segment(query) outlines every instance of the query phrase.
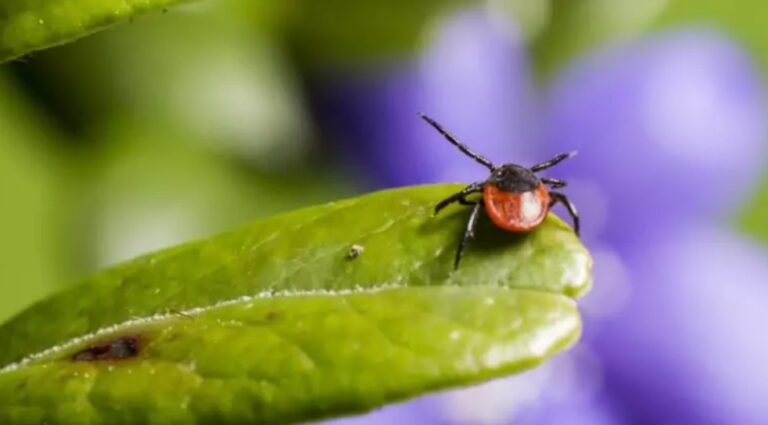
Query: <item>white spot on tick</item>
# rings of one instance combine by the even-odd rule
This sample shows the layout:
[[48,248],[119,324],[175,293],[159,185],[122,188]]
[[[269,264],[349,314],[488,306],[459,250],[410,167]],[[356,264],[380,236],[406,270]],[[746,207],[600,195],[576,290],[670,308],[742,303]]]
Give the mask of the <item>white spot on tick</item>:
[[532,221],[536,219],[541,215],[542,211],[542,204],[533,192],[524,192],[521,196],[521,202],[520,206],[522,219],[526,221]]

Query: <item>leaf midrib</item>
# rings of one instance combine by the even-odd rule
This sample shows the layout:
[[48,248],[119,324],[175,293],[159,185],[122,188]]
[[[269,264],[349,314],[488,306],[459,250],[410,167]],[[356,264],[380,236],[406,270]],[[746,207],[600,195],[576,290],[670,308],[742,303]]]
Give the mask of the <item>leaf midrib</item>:
[[[208,306],[199,306],[179,311],[154,314],[146,317],[134,318],[100,328],[92,332],[73,338],[27,356],[18,361],[11,363],[0,368],[0,374],[12,372],[27,365],[50,358],[58,354],[118,332],[123,329],[146,325],[182,317],[196,317],[220,309],[263,300],[277,298],[302,297],[342,297],[350,295],[370,294],[393,290],[407,289],[411,286],[400,284],[381,284],[373,286],[337,289],[283,290],[276,291],[266,290],[253,295],[244,295],[236,298],[220,301]],[[485,289],[491,289],[509,292],[520,292],[543,293],[575,300],[573,296],[560,292],[543,288],[507,287],[499,285],[475,285],[471,286],[445,285],[422,285],[417,288],[433,288],[437,289],[449,287],[465,291],[477,291]]]

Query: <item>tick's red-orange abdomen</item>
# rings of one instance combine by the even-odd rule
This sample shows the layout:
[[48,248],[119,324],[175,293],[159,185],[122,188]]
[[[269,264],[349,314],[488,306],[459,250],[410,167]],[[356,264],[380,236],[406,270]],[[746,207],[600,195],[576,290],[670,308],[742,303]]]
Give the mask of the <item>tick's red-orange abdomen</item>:
[[539,184],[535,189],[523,192],[511,192],[502,190],[493,183],[486,183],[483,189],[483,199],[487,213],[495,225],[510,232],[527,232],[538,226],[545,219],[550,203],[549,190],[543,184]]

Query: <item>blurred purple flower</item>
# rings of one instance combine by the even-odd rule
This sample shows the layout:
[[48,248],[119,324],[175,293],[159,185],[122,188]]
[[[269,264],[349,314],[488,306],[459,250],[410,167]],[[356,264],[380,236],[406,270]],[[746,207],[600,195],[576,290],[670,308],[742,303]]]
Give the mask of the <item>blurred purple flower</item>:
[[508,422],[517,425],[619,425],[626,423],[615,412],[615,407],[611,405],[612,401],[606,394],[602,394],[598,397],[585,400],[575,398],[552,402],[547,402],[540,404],[529,412],[513,421]]
[[354,416],[340,418],[323,422],[324,425],[388,425],[392,424],[403,425],[420,425],[430,423],[427,414],[427,409],[423,408],[423,400],[419,399],[403,403],[388,405],[372,413]]
[[636,423],[719,424],[768,424],[768,369],[763,365],[768,357],[768,342],[761,324],[768,320],[765,304],[768,299],[768,266],[765,249],[747,241],[727,230],[705,223],[681,227],[666,234],[652,246],[640,245],[624,248],[635,289],[625,308],[610,320],[595,325],[593,342],[605,364],[607,392],[622,399],[622,411]]
[[526,164],[541,158],[531,141],[536,133],[537,108],[526,56],[514,37],[491,28],[485,14],[473,10],[456,15],[441,25],[428,51],[415,63],[397,65],[387,72],[347,75],[337,79],[320,81],[311,86],[313,107],[323,132],[339,146],[342,156],[355,165],[359,174],[368,178],[371,186],[382,187],[444,181],[468,181],[486,178],[487,171],[459,153],[430,127],[419,119],[417,112],[424,112],[443,124],[456,136],[487,156],[502,161],[513,158]]
[[[713,32],[688,30],[664,34],[636,45],[616,48],[585,58],[556,81],[549,95],[548,140],[562,148],[577,147],[582,155],[558,171],[577,183],[571,192],[587,217],[601,217],[602,227],[590,229],[619,252],[629,269],[632,292],[627,307],[607,321],[589,330],[606,367],[606,389],[621,402],[621,410],[632,423],[751,424],[768,423],[768,410],[761,401],[768,392],[768,378],[757,374],[768,351],[768,341],[761,343],[753,324],[765,319],[758,307],[768,294],[759,286],[768,279],[767,253],[716,227],[713,220],[734,212],[754,187],[766,161],[765,93],[759,75],[745,53],[735,44]],[[690,222],[702,223],[692,230]]]
[[[577,373],[580,381],[603,377],[593,395],[585,398],[575,389],[557,401],[545,395],[565,385],[555,379],[528,408],[499,410],[490,423],[642,424],[649,423],[704,424],[768,424],[768,376],[761,362],[768,356],[768,342],[755,327],[763,321],[768,271],[766,251],[720,228],[719,220],[733,213],[754,186],[766,160],[766,99],[760,75],[743,49],[722,35],[707,29],[672,31],[591,54],[565,69],[542,98],[537,97],[521,43],[495,30],[483,14],[474,11],[460,13],[443,24],[429,49],[416,63],[388,72],[320,82],[313,89],[315,110],[328,137],[337,142],[345,154],[377,187],[454,180],[467,182],[483,178],[485,171],[456,151],[416,117],[415,111],[426,111],[472,147],[497,162],[533,163],[560,151],[579,149],[580,155],[551,173],[570,180],[568,191],[582,211],[585,238],[596,257],[596,288],[582,303],[587,323],[581,347],[593,347],[603,373]],[[386,409],[382,414],[398,423],[478,423],[480,416],[444,417],[446,411],[434,396]],[[511,398],[520,395],[508,389],[531,378],[524,375],[507,380],[512,386],[497,386]],[[460,397],[483,397],[483,387],[464,393]],[[346,423],[375,423],[376,414]]]
[[[576,184],[571,193],[585,213],[587,233],[599,231],[613,241],[637,237],[653,237],[693,217],[711,217],[733,212],[754,187],[754,180],[760,176],[766,157],[765,95],[760,76],[748,56],[739,46],[715,32],[702,30],[686,30],[664,33],[630,46],[617,46],[584,58],[555,81],[548,97],[547,139],[561,150],[578,149],[581,156],[558,169],[558,173],[572,178]],[[580,185],[586,193],[578,193]],[[596,197],[605,198],[594,203]]]

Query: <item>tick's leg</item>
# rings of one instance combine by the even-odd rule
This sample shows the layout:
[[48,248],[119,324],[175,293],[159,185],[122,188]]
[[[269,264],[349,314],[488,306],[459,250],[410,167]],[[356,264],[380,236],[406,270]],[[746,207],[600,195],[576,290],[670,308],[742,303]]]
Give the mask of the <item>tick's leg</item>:
[[542,182],[551,186],[551,188],[562,188],[567,186],[567,182],[559,179],[549,178],[541,178]]
[[477,154],[464,144],[460,142],[452,135],[433,119],[419,112],[419,116],[447,139],[452,144],[458,148],[462,152],[479,163],[483,165],[492,171],[495,168],[491,161],[481,155]]
[[481,200],[474,203],[475,205],[467,222],[464,234],[457,250],[454,262],[454,270],[458,269],[462,254],[466,245],[475,235],[475,231],[478,221],[480,211],[483,205]]
[[435,214],[439,213],[442,209],[451,204],[455,202],[459,202],[463,205],[472,205],[475,203],[466,200],[466,196],[473,193],[480,192],[483,190],[483,182],[477,182],[469,185],[460,191],[441,201],[435,206],[434,213]]
[[551,200],[550,207],[557,203],[557,202],[561,202],[566,208],[573,221],[573,227],[576,234],[578,236],[580,232],[580,223],[578,211],[572,202],[568,198],[565,194],[557,192],[550,192]]
[[534,173],[551,167],[558,164],[564,160],[572,157],[576,155],[577,151],[570,151],[572,152],[563,153],[558,155],[547,161],[533,166],[531,169]]

